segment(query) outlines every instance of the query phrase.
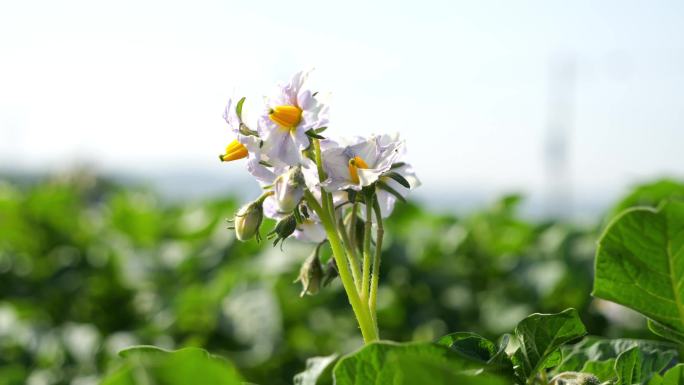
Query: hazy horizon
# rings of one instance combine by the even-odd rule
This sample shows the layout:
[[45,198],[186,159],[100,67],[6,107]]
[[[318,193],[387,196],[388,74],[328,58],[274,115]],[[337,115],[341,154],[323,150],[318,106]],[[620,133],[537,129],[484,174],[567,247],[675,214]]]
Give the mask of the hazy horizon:
[[415,194],[420,199],[468,191],[489,196],[517,190],[540,202],[555,196],[581,204],[592,201],[608,202],[627,190],[630,185],[662,176],[684,177],[684,46],[678,36],[684,36],[684,3],[673,1],[537,2],[351,2],[326,4],[310,1],[293,4],[270,1],[244,2],[200,1],[189,4],[156,1],[104,3],[72,0],[60,2],[38,1],[5,2],[0,9],[0,169],[40,173],[81,163],[106,173],[172,174],[176,171],[240,180],[243,169],[239,164],[222,164],[215,158],[231,137],[221,117],[226,100],[233,95],[259,96],[300,69],[316,67],[311,79],[315,88],[331,94],[331,134],[341,135],[398,132],[407,140],[410,157],[424,185]]

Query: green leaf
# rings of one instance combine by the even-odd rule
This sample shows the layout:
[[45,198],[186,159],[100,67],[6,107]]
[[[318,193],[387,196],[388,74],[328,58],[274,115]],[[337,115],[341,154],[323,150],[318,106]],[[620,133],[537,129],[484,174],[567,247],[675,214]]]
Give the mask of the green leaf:
[[662,375],[655,374],[648,383],[648,385],[680,385],[684,384],[684,364],[677,364]]
[[515,329],[515,334],[519,341],[520,346],[513,356],[513,362],[516,366],[516,372],[521,380],[527,381],[534,377],[541,371],[559,364],[561,360],[560,348],[563,344],[580,337],[587,333],[575,309],[568,309],[560,313],[554,314],[532,314],[520,322]]
[[505,334],[500,337],[498,351],[493,355],[489,361],[490,364],[495,364],[512,370],[512,362],[510,358],[506,352],[511,336],[510,334]]
[[449,347],[452,350],[459,353],[468,358],[485,363],[489,361],[494,354],[496,354],[497,350],[496,346],[490,341],[474,333],[466,332],[456,332],[439,338],[436,342],[437,344]]
[[242,119],[242,111],[243,105],[246,99],[245,97],[242,97],[238,102],[236,105],[236,113],[241,123]]
[[602,382],[613,380],[616,376],[615,369],[614,369],[616,362],[616,358],[612,358],[604,361],[589,361],[585,363],[580,372],[593,374],[595,376]]
[[673,367],[666,372],[663,377],[663,385],[679,385],[684,384],[684,364],[678,364]]
[[684,333],[675,330],[667,326],[657,322],[649,318],[647,321],[648,328],[654,333],[667,339],[680,344],[684,345]]
[[638,206],[647,206],[655,208],[659,206],[664,200],[673,199],[684,199],[684,184],[670,179],[664,179],[655,182],[637,186],[631,193],[620,201],[612,210],[613,216],[620,213],[626,209]]
[[318,134],[315,130],[311,129],[310,129],[305,132],[305,133],[308,137],[321,140],[325,139],[326,138]]
[[[617,217],[607,228],[600,240],[596,255],[595,279],[593,295],[627,306],[643,314],[675,332],[684,333],[684,202],[670,201],[661,206],[659,210],[640,208],[627,210]],[[661,332],[664,337],[673,339],[671,333],[662,333],[663,329],[655,328],[654,332]]]
[[617,380],[616,385],[646,384],[653,376],[663,370],[672,360],[675,356],[675,353],[651,354],[645,354],[638,345],[620,354],[617,359],[615,365],[615,369],[617,376]]
[[333,365],[338,357],[337,353],[329,356],[315,357],[307,359],[306,366],[306,370],[297,374],[293,380],[295,385],[316,385],[324,383],[329,383],[331,378],[331,373]]
[[157,383],[167,385],[182,385],[194,383],[199,384],[232,385],[242,385],[242,379],[235,369],[228,361],[209,354],[204,350],[196,348],[187,348],[174,351],[168,351],[152,346],[136,346],[124,350],[119,353],[123,360],[122,366],[117,370],[104,378],[100,385],[135,385],[140,383],[142,377],[149,383]]
[[335,385],[408,385],[419,384],[442,385],[464,383],[475,385],[501,385],[509,383],[503,379],[487,373],[475,375],[482,367],[481,363],[465,359],[445,346],[429,343],[413,343],[401,344],[389,342],[377,342],[365,346],[356,352],[342,358],[336,365],[333,372]]
[[449,347],[451,350],[460,354],[466,358],[489,365],[492,371],[507,374],[511,374],[512,368],[511,360],[505,352],[510,336],[506,335],[503,336],[498,347],[491,341],[474,333],[466,332],[456,332],[442,337],[436,341],[437,344]]
[[628,385],[641,383],[642,374],[641,365],[643,357],[639,348],[635,347],[621,354],[616,361],[615,368],[617,375],[617,380],[616,385]]
[[596,365],[591,363],[604,363],[612,360],[613,361],[622,353],[634,347],[639,347],[642,352],[647,355],[659,355],[663,354],[674,358],[677,354],[676,346],[667,342],[645,340],[629,339],[606,339],[595,337],[587,337],[575,345],[562,348],[563,361],[554,369],[556,373],[568,371],[584,371],[583,367]]

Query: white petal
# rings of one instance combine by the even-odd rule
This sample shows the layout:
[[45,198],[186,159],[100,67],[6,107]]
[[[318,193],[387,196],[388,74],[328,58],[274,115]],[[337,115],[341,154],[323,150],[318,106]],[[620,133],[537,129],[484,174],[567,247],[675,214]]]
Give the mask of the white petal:
[[275,200],[272,195],[265,199],[263,204],[264,216],[268,218],[279,220],[285,215],[279,213],[277,204]]
[[386,218],[390,215],[394,208],[397,199],[391,194],[383,190],[377,190],[376,194],[382,217]]
[[361,186],[367,186],[375,182],[379,178],[381,174],[388,170],[384,169],[358,169],[357,172],[359,180]]
[[271,161],[291,166],[299,164],[301,158],[301,154],[298,148],[289,132],[278,128],[269,132],[267,137],[264,140],[264,144],[262,151],[268,156]]
[[294,232],[293,236],[297,239],[304,242],[319,243],[325,240],[327,236],[323,227],[320,223],[308,220],[303,223],[297,226],[297,230]]
[[300,127],[299,127],[291,134],[293,142],[294,142],[299,150],[303,150],[306,149],[309,145],[309,141],[308,137],[305,132],[307,130],[305,130]]
[[226,122],[233,133],[238,133],[239,131],[240,123],[239,119],[235,110],[235,106],[233,104],[233,100],[229,99],[226,106],[223,114],[223,118]]
[[300,90],[298,94],[297,95],[297,104],[296,104],[300,109],[305,110],[309,109],[314,106],[315,101],[314,100],[312,94],[310,90]]
[[302,162],[302,171],[308,189],[312,191],[316,190],[320,188],[320,181],[318,172],[317,167],[314,161],[308,158],[304,158]]

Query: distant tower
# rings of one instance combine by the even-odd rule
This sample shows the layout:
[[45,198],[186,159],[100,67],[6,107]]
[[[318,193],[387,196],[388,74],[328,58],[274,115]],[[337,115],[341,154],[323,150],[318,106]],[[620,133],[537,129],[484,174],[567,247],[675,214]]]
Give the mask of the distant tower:
[[545,177],[545,216],[552,218],[567,217],[573,215],[572,204],[572,184],[569,167],[569,151],[572,128],[574,123],[577,64],[574,56],[556,57],[551,61],[548,88],[548,96],[546,132],[544,155]]

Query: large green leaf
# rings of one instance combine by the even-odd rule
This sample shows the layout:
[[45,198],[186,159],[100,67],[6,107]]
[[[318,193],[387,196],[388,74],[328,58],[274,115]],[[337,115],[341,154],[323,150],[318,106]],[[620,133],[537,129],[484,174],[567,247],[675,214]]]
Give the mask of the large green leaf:
[[430,343],[411,343],[403,344],[388,342],[379,342],[365,346],[356,352],[342,358],[336,365],[334,369],[335,385],[407,385],[420,384],[443,385],[461,383],[477,385],[504,385],[506,381],[493,375],[484,373],[475,375],[482,368],[482,364],[466,359],[444,346]]
[[[611,223],[599,241],[597,252],[593,295],[624,305],[638,311],[657,322],[678,332],[684,332],[684,201],[670,201],[661,206],[658,210],[646,208],[631,209],[624,212]],[[664,337],[672,338],[663,333]]]
[[120,355],[124,360],[123,365],[117,370],[102,381],[101,385],[136,385],[140,384],[171,385],[201,384],[224,385],[242,385],[242,379],[234,368],[228,361],[209,354],[204,350],[196,348],[187,348],[174,351],[169,351],[151,346],[137,346],[121,351]]
[[669,199],[684,199],[684,184],[670,179],[663,179],[654,182],[636,186],[633,191],[614,206],[612,210],[613,215],[619,214],[626,209],[638,206],[649,206],[655,208],[664,200]]
[[580,337],[587,333],[575,309],[568,309],[560,313],[554,314],[534,314],[527,317],[518,324],[515,330],[520,346],[513,356],[516,372],[522,381],[527,381],[534,377],[542,370],[558,365],[561,360],[561,354],[559,349],[563,344]]
[[622,385],[645,384],[655,375],[664,369],[673,358],[675,354],[644,354],[638,345],[620,354],[615,363],[615,369],[617,377],[616,385]]

